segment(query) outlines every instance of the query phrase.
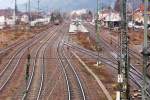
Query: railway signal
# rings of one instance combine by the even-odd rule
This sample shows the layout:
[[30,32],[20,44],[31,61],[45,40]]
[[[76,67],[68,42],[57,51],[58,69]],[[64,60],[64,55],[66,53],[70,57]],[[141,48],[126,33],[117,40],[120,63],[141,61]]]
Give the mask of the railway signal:
[[[27,86],[29,78],[30,65],[30,61],[31,59],[30,52],[27,56],[27,59],[26,70],[25,83],[25,88],[26,86],[25,90],[25,93],[29,92],[26,90],[27,88]],[[29,48],[28,51],[29,53]]]
[[29,53],[27,56],[27,60],[26,71],[26,80],[27,82],[29,77],[29,73],[30,61],[31,57]]

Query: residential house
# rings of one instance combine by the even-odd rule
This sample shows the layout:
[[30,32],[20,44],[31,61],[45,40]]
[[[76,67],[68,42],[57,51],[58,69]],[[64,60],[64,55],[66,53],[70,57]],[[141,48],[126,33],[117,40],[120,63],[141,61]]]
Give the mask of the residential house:
[[6,21],[5,16],[0,16],[0,29],[3,29],[6,25]]

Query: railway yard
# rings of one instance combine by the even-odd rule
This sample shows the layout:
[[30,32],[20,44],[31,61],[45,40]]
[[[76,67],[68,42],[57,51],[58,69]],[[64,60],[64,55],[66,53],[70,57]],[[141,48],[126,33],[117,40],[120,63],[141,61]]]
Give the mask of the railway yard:
[[[59,4],[59,0],[52,0],[51,2],[47,0],[37,0],[36,3],[32,0],[26,0],[23,2],[15,0],[12,0],[14,8],[11,7],[5,8],[6,4],[4,5],[4,9],[0,8],[0,100],[150,100],[150,10],[150,0],[96,0],[92,2],[84,0],[82,2],[78,1],[74,4],[74,0],[64,1],[65,3]],[[87,6],[87,9],[81,9],[77,3],[84,7]],[[57,4],[59,5],[64,5],[59,8],[52,6]],[[0,7],[4,4],[0,1]],[[91,7],[92,3],[96,4]],[[21,8],[22,6],[26,7]]]
[[[20,40],[16,43],[11,44],[0,51],[1,58],[0,69],[0,100],[49,100],[105,100],[114,100],[116,96],[117,86],[117,69],[118,61],[117,57],[119,50],[118,40],[118,36],[111,31],[104,28],[99,32],[100,36],[100,44],[101,50],[99,55],[97,54],[95,42],[96,37],[94,33],[95,31],[93,25],[89,24],[84,25],[88,32],[76,32],[75,34],[69,33],[69,22],[65,22],[59,25],[50,25],[44,30],[25,40]],[[134,95],[136,90],[140,90],[142,86],[142,78],[143,80],[142,71],[142,56],[133,43],[131,43],[129,53],[131,57],[131,61],[130,68],[131,66],[130,74],[130,78],[131,94]],[[100,61],[100,66],[97,66],[97,57]],[[146,93],[150,96],[148,89]]]

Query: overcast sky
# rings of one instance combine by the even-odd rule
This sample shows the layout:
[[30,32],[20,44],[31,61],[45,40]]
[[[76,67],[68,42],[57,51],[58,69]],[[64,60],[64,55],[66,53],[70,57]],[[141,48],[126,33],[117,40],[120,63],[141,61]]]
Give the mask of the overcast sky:
[[[14,0],[0,0],[0,8],[4,8],[13,7],[14,5]],[[28,1],[29,0],[17,0],[17,1],[18,4],[22,4]]]
[[[79,9],[83,7],[84,8],[92,8],[96,6],[96,0],[40,0],[41,4],[41,6],[43,9],[47,6],[49,6],[49,8],[55,8],[53,9],[59,8],[59,9],[63,8],[70,9],[75,9],[79,8]],[[9,7],[14,8],[14,0],[0,0],[0,9],[3,8],[7,8]],[[111,6],[112,5],[113,5],[115,0],[99,0],[106,3],[108,4],[109,2]],[[27,0],[17,0],[17,4],[22,5],[20,4],[24,4],[29,1]],[[35,8],[38,0],[31,0],[32,2],[32,7]]]

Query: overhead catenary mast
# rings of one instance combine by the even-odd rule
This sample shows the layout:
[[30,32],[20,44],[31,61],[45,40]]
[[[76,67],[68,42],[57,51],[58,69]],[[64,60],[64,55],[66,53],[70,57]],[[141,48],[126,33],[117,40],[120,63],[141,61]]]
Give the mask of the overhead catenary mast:
[[[37,20],[40,16],[40,0],[36,1],[38,2],[38,9],[37,16]],[[39,26],[39,22],[37,25]]]
[[119,98],[116,100],[130,100],[130,94],[129,79],[129,68],[130,64],[129,55],[128,44],[129,40],[127,32],[127,16],[126,12],[127,0],[121,0],[121,13],[120,11],[121,19],[121,30],[120,45],[121,46],[120,53],[119,61],[118,66],[118,82],[119,86],[118,84],[119,88]]
[[100,64],[100,58],[99,60],[100,52],[100,46],[99,42],[100,40],[99,35],[100,37],[99,32],[99,22],[98,24],[99,14],[98,16],[99,12],[99,0],[97,0],[97,5],[96,18],[95,25],[96,37],[97,37],[96,40],[96,48],[98,53],[97,64],[98,68]]
[[38,0],[38,16],[39,18],[40,6],[40,0]]
[[29,22],[29,30],[30,32],[30,28],[31,18],[31,1],[29,0],[28,3],[28,10]]
[[15,0],[14,3],[15,3],[14,6],[14,12],[13,19],[14,17],[13,21],[14,19],[14,25],[16,28],[16,21],[17,9],[17,0]]
[[148,7],[149,1],[148,0],[144,0],[144,40],[143,53],[142,51],[143,57],[143,80],[142,95],[142,100],[149,100],[150,98],[150,97],[148,97],[146,92],[148,88],[149,84],[146,82],[148,82],[147,79],[148,79],[147,74],[147,70],[149,66],[148,61],[150,54],[150,52],[148,52]]

